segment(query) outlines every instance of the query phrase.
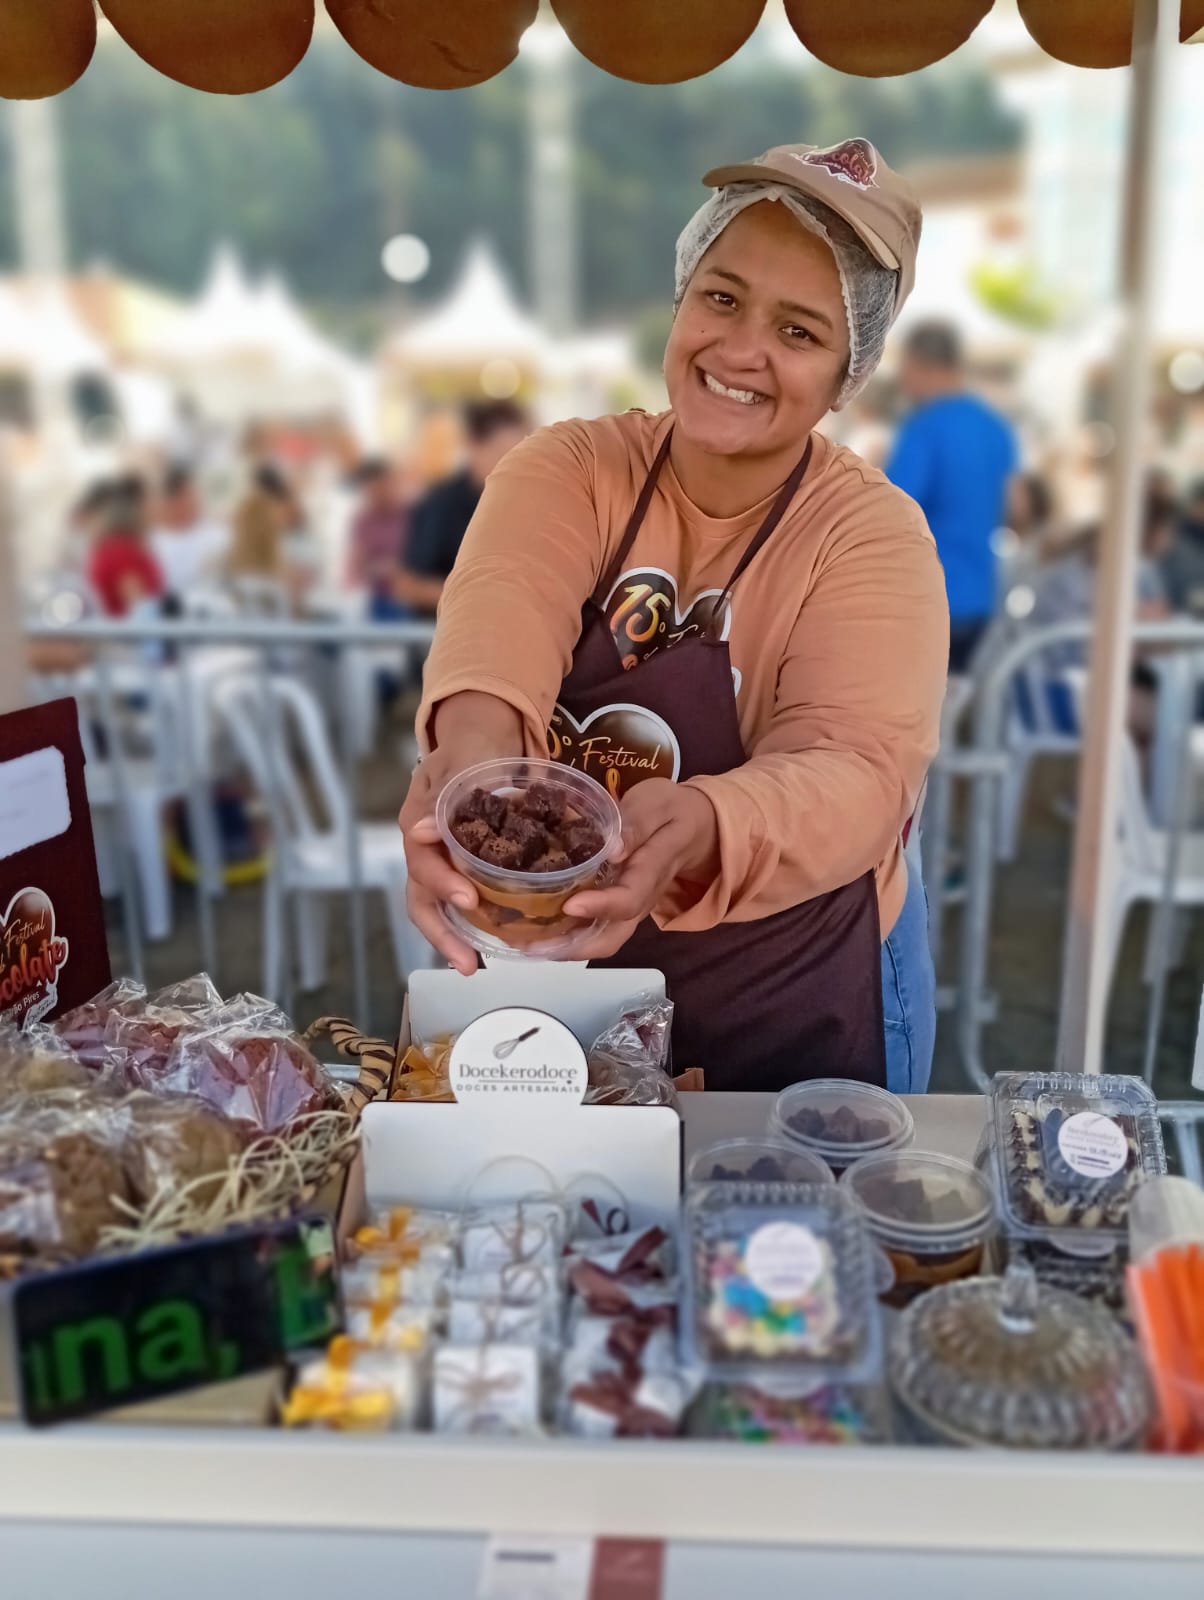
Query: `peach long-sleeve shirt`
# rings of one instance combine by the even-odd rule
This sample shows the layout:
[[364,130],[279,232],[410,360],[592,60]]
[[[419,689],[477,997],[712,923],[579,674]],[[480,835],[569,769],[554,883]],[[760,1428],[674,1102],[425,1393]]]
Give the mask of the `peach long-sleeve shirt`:
[[[907,884],[900,838],[936,749],[948,654],[948,617],[943,578],[932,537],[916,504],[853,453],[815,434],[812,461],[786,516],[733,589],[727,634],[746,763],[729,773],[688,780],[709,797],[718,820],[720,872],[705,889],[679,887],[655,915],[659,925],[680,932],[759,918],[876,872],[882,937],[895,925]],[[672,415],[633,411],[592,421],[574,420],[542,430],[509,453],[490,476],[442,601],[417,727],[425,749],[436,705],[460,691],[482,691],[503,699],[523,716],[527,754],[547,754],[546,730],[579,633],[581,607],[603,576]],[[624,575],[655,572],[681,620],[700,596],[721,591],[775,496],[730,519],[707,516],[690,501],[666,460]]]

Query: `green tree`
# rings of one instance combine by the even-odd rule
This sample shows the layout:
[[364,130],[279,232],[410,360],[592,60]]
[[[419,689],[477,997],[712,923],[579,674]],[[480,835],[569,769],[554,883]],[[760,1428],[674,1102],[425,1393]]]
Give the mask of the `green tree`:
[[[197,290],[217,240],[231,237],[253,267],[279,266],[304,298],[333,323],[369,339],[395,295],[379,267],[383,239],[403,227],[421,234],[432,248],[432,271],[412,295],[415,303],[443,294],[473,234],[488,235],[522,290],[528,286],[526,143],[528,67],[521,61],[483,86],[455,92],[421,91],[394,83],[366,66],[338,37],[323,35],[288,80],[256,96],[230,99],[196,93],[159,76],[109,34],[84,77],[58,100],[72,254],[78,266],[97,259],[185,294]],[[677,86],[644,87],[614,79],[576,56],[566,62],[577,90],[577,170],[582,239],[582,304],[587,319],[627,316],[667,303],[672,291],[672,248],[681,224],[703,197],[700,176],[710,165],[800,137],[828,143],[857,130],[876,140],[895,164],[944,152],[985,153],[1012,147],[1019,133],[986,80],[953,61],[901,80],[869,81],[837,75],[813,63],[790,67],[750,49],[705,78]],[[14,259],[11,162],[0,171],[0,264]],[[7,119],[0,118],[3,157],[10,137]]]

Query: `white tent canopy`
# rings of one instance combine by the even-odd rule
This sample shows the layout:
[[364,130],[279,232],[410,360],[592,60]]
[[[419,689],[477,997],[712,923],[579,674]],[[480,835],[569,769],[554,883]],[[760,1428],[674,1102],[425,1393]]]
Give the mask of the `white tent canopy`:
[[419,318],[386,341],[384,357],[423,366],[480,364],[492,359],[507,358],[521,365],[543,365],[547,359],[550,343],[534,318],[522,310],[488,242],[478,239],[470,245],[460,276],[442,304],[429,314]]
[[227,243],[217,248],[204,288],[196,301],[165,334],[156,351],[163,366],[177,378],[207,415],[230,424],[269,414],[297,417],[335,409],[352,417],[360,432],[373,404],[364,398],[367,369],[313,327],[279,274],[270,274],[257,284],[250,279],[234,247]]
[[0,365],[20,368],[36,378],[59,381],[81,373],[107,371],[111,363],[103,346],[87,329],[70,304],[62,285],[55,283],[30,282],[18,289],[0,282]]

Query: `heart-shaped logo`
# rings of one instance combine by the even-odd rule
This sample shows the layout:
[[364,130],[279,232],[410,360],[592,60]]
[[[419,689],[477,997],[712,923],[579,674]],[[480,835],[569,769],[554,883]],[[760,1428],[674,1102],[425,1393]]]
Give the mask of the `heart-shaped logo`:
[[25,887],[14,895],[0,920],[0,1022],[12,1021],[21,1026],[40,1020],[56,1006],[58,997],[57,981],[69,955],[69,940],[56,935],[54,906],[41,888]]
[[862,189],[876,185],[877,156],[872,146],[864,138],[854,138],[826,148],[819,148],[803,153],[795,153],[797,159],[804,164],[821,167],[838,179]]
[[603,784],[616,799],[640,781],[650,778],[677,779],[681,764],[680,749],[672,729],[658,714],[634,704],[616,704],[598,709],[579,723],[563,706],[556,705],[547,734],[550,758],[580,770]]
[[[683,612],[679,608],[675,577],[659,568],[633,569],[619,578],[607,598],[604,609],[607,622],[624,668],[629,670],[659,651],[669,648],[687,638],[701,634],[710,627],[723,590],[710,589],[697,596]],[[730,603],[725,603],[722,623],[716,633],[719,638],[726,639],[730,630]]]

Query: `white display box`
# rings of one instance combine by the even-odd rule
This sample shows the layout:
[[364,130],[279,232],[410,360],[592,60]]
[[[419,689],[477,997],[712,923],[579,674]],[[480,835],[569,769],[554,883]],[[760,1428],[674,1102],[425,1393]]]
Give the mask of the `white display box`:
[[[681,1121],[673,1108],[588,1105],[553,1097],[545,1101],[518,1097],[456,1103],[385,1101],[370,1104],[363,1114],[363,1173],[352,1172],[341,1216],[341,1232],[357,1225],[364,1208],[403,1202],[455,1211],[470,1203],[510,1200],[551,1189],[576,1202],[592,1195],[605,1210],[621,1205],[633,1227],[676,1225],[681,1183]],[[660,972],[526,963],[499,964],[467,978],[450,971],[420,971],[412,974],[398,1049],[399,1059],[413,1038],[426,1041],[460,1033],[477,1018],[504,1007],[522,1006],[548,1013],[567,1025],[585,1050],[626,1009],[643,997],[664,998],[665,982]]]

